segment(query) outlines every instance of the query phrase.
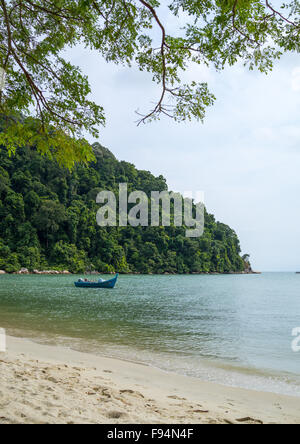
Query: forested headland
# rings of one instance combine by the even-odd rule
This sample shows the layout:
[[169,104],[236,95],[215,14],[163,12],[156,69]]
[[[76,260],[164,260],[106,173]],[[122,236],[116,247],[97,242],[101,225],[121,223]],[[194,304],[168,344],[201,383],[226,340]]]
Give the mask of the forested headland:
[[128,183],[128,191],[140,190],[146,192],[168,190],[164,176],[155,177],[149,172],[136,169],[134,165],[124,161],[118,161],[109,150],[97,143],[92,146],[97,160],[86,167],[79,164],[71,171],[59,166],[57,162],[39,154],[33,147],[19,148],[14,155],[9,156],[6,148],[0,149],[0,268],[8,273],[18,272],[22,267],[32,270],[68,270],[73,273],[82,273],[87,271],[131,273],[219,273],[242,272],[250,266],[242,257],[239,240],[235,232],[228,226],[215,220],[213,215],[205,213],[205,232],[201,238],[186,238],[184,227],[99,227],[96,222],[96,214],[99,207],[96,203],[96,196],[102,190],[111,190],[118,194],[119,183]]

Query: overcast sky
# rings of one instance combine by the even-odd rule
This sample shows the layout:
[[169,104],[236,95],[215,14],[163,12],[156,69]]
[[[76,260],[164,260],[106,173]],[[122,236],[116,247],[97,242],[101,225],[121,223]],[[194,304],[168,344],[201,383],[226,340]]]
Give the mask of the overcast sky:
[[104,106],[107,118],[106,128],[101,129],[100,142],[111,150],[119,160],[125,160],[135,164],[138,168],[148,170],[157,175],[163,174],[166,178],[170,189],[177,191],[204,191],[206,207],[219,220],[235,229],[240,239],[243,252],[250,254],[254,268],[261,271],[300,271],[300,207],[299,202],[300,174],[300,60],[298,55],[285,55],[269,76],[255,72],[250,72],[241,66],[230,68],[221,73],[200,67],[193,67],[186,75],[188,80],[207,81],[218,99],[213,108],[209,110],[204,124],[194,122],[177,124],[167,118],[137,128],[135,110],[148,111],[160,92],[147,75],[136,70],[107,64],[97,54],[76,48],[69,53],[69,58],[88,75],[91,83],[93,100]]

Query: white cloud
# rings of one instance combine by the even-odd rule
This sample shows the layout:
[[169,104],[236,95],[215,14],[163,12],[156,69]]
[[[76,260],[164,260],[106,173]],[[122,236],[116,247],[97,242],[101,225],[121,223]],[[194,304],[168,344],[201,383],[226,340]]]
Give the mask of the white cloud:
[[275,141],[277,146],[285,146],[291,147],[295,146],[299,147],[300,143],[300,128],[296,125],[290,124],[288,125],[279,125],[277,126],[256,128],[253,132],[255,138],[261,143],[265,145],[269,142],[274,143]]
[[292,72],[292,79],[291,83],[292,87],[292,90],[296,92],[300,92],[300,67],[296,67]]

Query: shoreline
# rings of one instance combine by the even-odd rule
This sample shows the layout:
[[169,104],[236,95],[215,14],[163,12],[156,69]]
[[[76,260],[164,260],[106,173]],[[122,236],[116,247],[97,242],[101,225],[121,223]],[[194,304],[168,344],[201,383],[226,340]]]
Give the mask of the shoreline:
[[[85,354],[100,358],[110,359],[118,361],[122,361],[153,368],[161,372],[195,379],[201,382],[206,382],[233,388],[263,392],[286,396],[298,397],[300,400],[300,381],[294,381],[295,385],[290,380],[296,375],[285,372],[278,372],[269,370],[230,365],[229,361],[213,361],[202,358],[197,372],[184,369],[180,366],[180,361],[178,368],[165,366],[162,360],[159,362],[152,359],[149,361],[143,357],[124,355],[124,352],[120,353],[120,349],[116,350],[97,351],[92,349],[85,345],[83,337],[78,340],[84,342],[74,342],[74,338],[68,337],[64,337],[61,342],[57,336],[43,336],[43,340],[37,337],[38,332],[25,330],[21,331],[7,326],[5,328],[7,337],[28,341],[32,343],[71,351]],[[290,382],[285,385],[285,378],[289,378]]]
[[7,341],[7,353],[0,353],[0,388],[2,395],[0,399],[1,413],[0,423],[113,423],[206,423],[233,424],[246,423],[250,424],[271,423],[300,423],[300,398],[289,396],[224,386],[190,377],[167,372],[140,363],[82,353],[58,346],[42,345],[29,340],[8,336]]
[[[263,272],[251,271],[243,271],[241,272],[230,272],[226,273],[212,272],[197,272],[180,274],[176,273],[172,273],[164,272],[166,273],[155,274],[151,273],[145,274],[134,272],[129,273],[119,272],[119,275],[128,276],[182,276],[205,275],[219,275],[223,276],[230,275],[259,275]],[[21,270],[17,272],[9,273],[5,272],[4,270],[0,270],[0,275],[67,275],[72,276],[83,275],[87,276],[96,275],[114,275],[118,272],[105,273],[107,272],[95,272],[73,273],[67,270],[62,271],[54,270],[50,270],[40,271],[36,270],[32,271],[23,271]]]

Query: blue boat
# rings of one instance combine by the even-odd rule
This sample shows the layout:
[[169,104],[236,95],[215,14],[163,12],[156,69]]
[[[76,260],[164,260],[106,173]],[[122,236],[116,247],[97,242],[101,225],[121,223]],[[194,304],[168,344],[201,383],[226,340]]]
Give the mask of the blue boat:
[[75,281],[75,286],[78,288],[102,288],[113,289],[115,286],[118,278],[118,274],[115,274],[117,275],[113,278],[109,280],[105,280],[99,279],[99,281],[98,282],[94,282],[86,281],[82,279],[79,279],[76,283]]

